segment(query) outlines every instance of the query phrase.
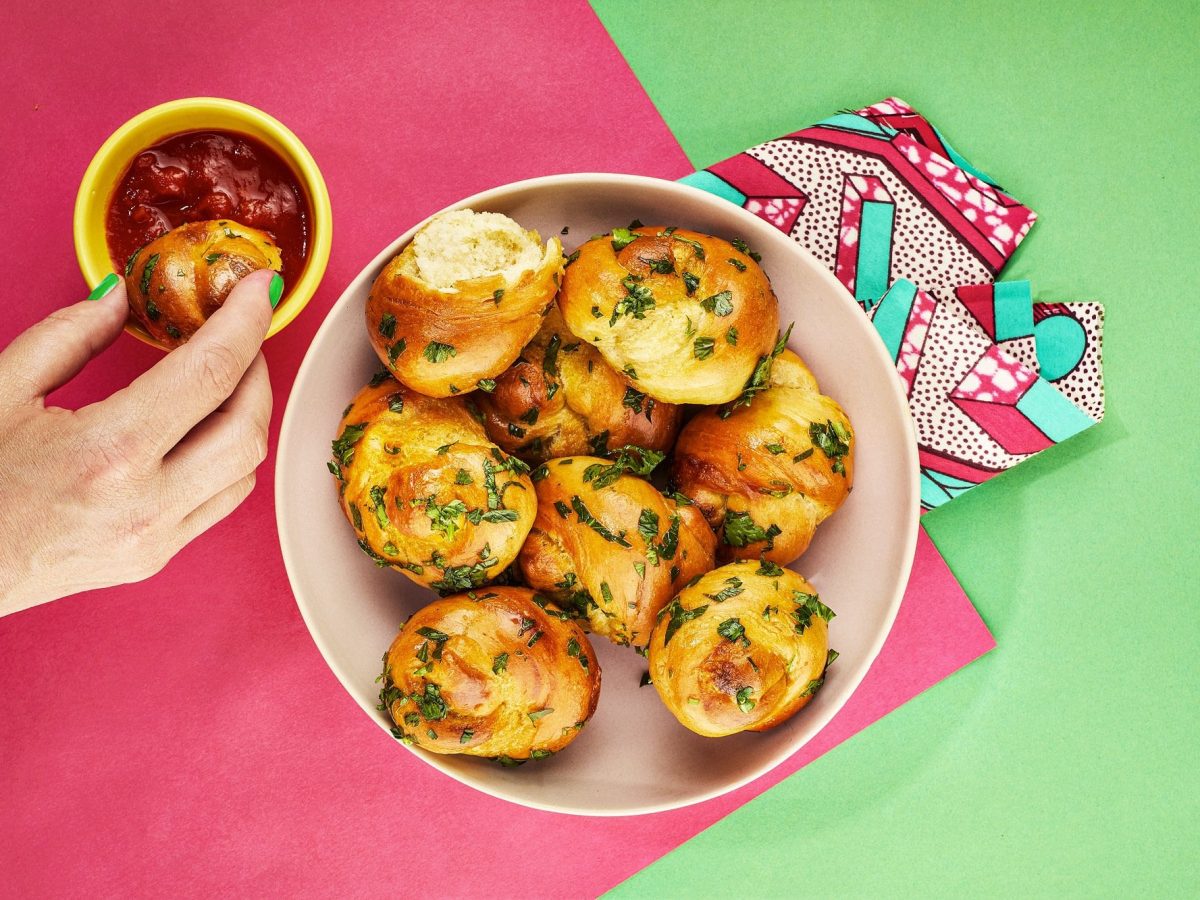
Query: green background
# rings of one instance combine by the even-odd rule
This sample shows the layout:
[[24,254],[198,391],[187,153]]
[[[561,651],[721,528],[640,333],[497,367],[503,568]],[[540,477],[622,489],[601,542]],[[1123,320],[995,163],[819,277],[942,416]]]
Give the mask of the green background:
[[1196,601],[1200,441],[1196,302],[1200,220],[1200,8],[1194,3],[700,3],[595,1],[593,5],[697,168],[846,108],[898,95],[929,117],[964,155],[1041,214],[1004,276],[1031,279],[1040,300],[1100,299],[1107,307],[1104,352],[1108,405],[1106,421],[925,517],[925,525],[997,638],[999,647],[616,888],[615,896],[1143,894],[1194,894],[1200,872],[1200,794],[1196,676],[1200,649]]

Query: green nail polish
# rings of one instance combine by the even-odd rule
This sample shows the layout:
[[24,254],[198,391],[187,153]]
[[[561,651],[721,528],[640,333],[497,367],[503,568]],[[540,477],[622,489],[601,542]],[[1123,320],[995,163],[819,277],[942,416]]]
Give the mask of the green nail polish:
[[272,308],[276,308],[281,298],[284,288],[284,281],[279,273],[275,273],[272,278],[269,287],[269,297]]
[[109,273],[89,294],[86,299],[90,301],[97,300],[107,295],[115,288],[119,281],[118,276],[114,273]]

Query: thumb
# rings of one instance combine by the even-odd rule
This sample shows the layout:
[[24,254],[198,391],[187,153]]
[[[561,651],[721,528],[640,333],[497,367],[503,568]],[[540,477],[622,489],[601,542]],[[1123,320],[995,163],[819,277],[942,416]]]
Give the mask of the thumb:
[[128,306],[124,281],[112,272],[93,291],[88,300],[57,310],[15,338],[0,354],[0,404],[12,406],[40,400],[75,376],[88,362],[112,343],[121,332],[128,314]]

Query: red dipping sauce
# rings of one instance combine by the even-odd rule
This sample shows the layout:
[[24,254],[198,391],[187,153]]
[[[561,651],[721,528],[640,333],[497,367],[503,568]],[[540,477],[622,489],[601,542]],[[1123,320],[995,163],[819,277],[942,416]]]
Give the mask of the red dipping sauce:
[[108,252],[118,272],[123,271],[128,260],[139,248],[177,226],[194,221],[226,219],[267,232],[281,251],[283,279],[289,284],[302,274],[309,250],[311,215],[305,195],[292,171],[280,156],[258,140],[234,132],[187,132],[169,138],[139,153],[123,176],[110,201],[106,223]]

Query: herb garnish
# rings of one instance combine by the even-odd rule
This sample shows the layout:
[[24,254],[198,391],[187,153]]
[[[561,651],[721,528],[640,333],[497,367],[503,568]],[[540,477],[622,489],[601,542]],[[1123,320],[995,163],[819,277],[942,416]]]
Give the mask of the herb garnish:
[[507,667],[509,656],[507,652],[503,652],[494,658],[492,666],[492,670],[494,674],[499,674],[507,669]]
[[621,282],[627,293],[615,304],[609,323],[610,327],[614,325],[619,317],[623,315],[630,315],[636,319],[644,319],[647,311],[655,307],[656,303],[649,288],[639,283],[641,279],[637,276],[628,275]]
[[455,347],[449,344],[436,341],[431,341],[426,346],[423,352],[423,356],[431,363],[440,363],[458,354]]
[[795,632],[801,636],[809,626],[814,615],[828,622],[836,615],[831,609],[820,602],[818,595],[805,593],[800,591],[793,591],[793,599],[796,604],[796,608],[792,614],[795,621]]
[[828,459],[832,460],[832,471],[845,477],[844,457],[848,455],[850,451],[849,441],[851,436],[839,420],[827,420],[823,425],[818,423],[811,423],[809,429],[810,437],[814,445],[819,448]]
[[766,541],[768,550],[773,548],[773,538],[782,532],[776,524],[771,524],[766,530],[755,523],[748,512],[735,512],[727,509],[723,525],[723,539],[726,544],[736,547],[743,547],[759,541]]
[[571,499],[571,504],[580,522],[588,526],[605,540],[626,548],[631,548],[631,544],[622,536],[613,533],[591,513],[578,495],[574,495]]
[[721,317],[727,316],[733,313],[734,309],[732,302],[732,291],[726,290],[711,296],[701,301],[701,306],[709,312]]
[[496,379],[486,378],[477,381],[477,387],[481,390],[490,393],[494,391],[496,387]]
[[353,460],[355,446],[362,437],[368,423],[363,422],[353,425],[347,425],[340,436],[332,442],[332,449],[333,457],[343,466],[349,466]]
[[160,254],[152,254],[147,260],[143,268],[140,283],[141,292],[145,294],[149,292],[151,278],[154,270],[160,258]]
[[743,239],[739,238],[733,238],[731,242],[734,247],[740,252],[748,256],[756,262],[761,262],[761,255],[751,249]]
[[381,529],[389,527],[391,523],[386,510],[385,501],[386,487],[379,485],[375,485],[370,488],[369,495],[373,505],[372,508],[378,524]]
[[689,610],[685,610],[677,596],[658,613],[658,621],[665,616],[670,616],[664,638],[663,646],[665,647],[682,625],[704,614],[708,608],[707,604]]
[[682,274],[682,278],[685,288],[687,296],[693,296],[699,285],[700,281],[699,277],[693,273],[684,271]]
[[624,445],[617,453],[610,465],[596,463],[584,468],[583,480],[590,483],[594,489],[599,490],[612,485],[622,475],[628,473],[643,477],[649,476],[655,468],[665,457],[665,453],[646,449],[633,445]]
[[629,228],[614,228],[612,232],[612,237],[611,244],[614,251],[619,252],[631,243],[635,241],[640,235],[633,233]]
[[727,587],[715,593],[704,595],[715,602],[723,602],[731,598],[740,594],[744,591],[743,583],[739,577],[731,577],[724,580]]
[[750,713],[754,708],[756,703],[750,696],[753,692],[753,687],[747,686],[737,691],[735,698],[739,709],[744,713]]
[[717,628],[718,634],[728,641],[733,642],[741,641],[743,648],[748,648],[751,644],[750,640],[745,636],[745,629],[738,618],[734,617],[726,620],[719,624]]
[[425,721],[437,721],[445,718],[448,711],[447,705],[440,695],[440,686],[431,682],[426,682],[423,695],[414,694],[412,697]]
[[380,335],[390,340],[394,338],[396,324],[396,320],[394,315],[390,313],[386,313],[381,318],[380,323],[378,328]]
[[757,394],[769,387],[771,369],[773,362],[786,348],[794,323],[788,326],[786,332],[780,332],[777,337],[777,341],[771,353],[760,358],[756,366],[738,398],[721,407],[718,412],[718,416],[723,419],[728,418],[733,411],[743,406],[749,406]]
[[697,360],[704,360],[709,358],[713,355],[714,343],[714,339],[710,337],[695,338],[693,351],[694,355]]

